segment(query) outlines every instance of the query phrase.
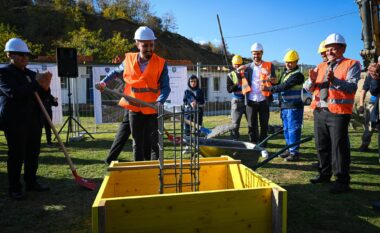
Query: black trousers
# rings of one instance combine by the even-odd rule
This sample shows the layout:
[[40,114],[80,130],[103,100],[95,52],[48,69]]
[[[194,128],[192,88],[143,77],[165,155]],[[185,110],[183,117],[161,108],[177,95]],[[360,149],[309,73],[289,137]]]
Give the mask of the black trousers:
[[20,181],[22,166],[24,161],[24,181],[27,186],[33,186],[36,181],[36,175],[38,167],[38,159],[40,152],[41,137],[42,133],[42,128],[41,123],[30,122],[30,124],[25,124],[9,126],[4,129],[5,136],[7,141],[8,149],[7,172],[8,172],[9,190],[11,192],[18,192],[22,191],[22,187]]
[[158,159],[159,154],[158,143],[158,127],[157,114],[144,114],[140,112],[136,112],[130,111],[129,114],[129,118],[131,126],[131,133],[134,140],[133,150],[134,152],[135,161],[153,160]]
[[[46,138],[47,143],[50,144],[51,142],[51,137],[52,135],[51,128],[50,124],[49,124],[47,119],[44,119],[44,126],[45,130]],[[52,115],[52,111],[50,108],[50,112],[48,109],[46,109],[51,120],[53,120]]]
[[320,164],[319,171],[320,175],[326,177],[336,176],[338,183],[349,184],[350,178],[349,174],[350,164],[350,145],[348,132],[348,128],[351,116],[348,114],[335,114],[325,110],[316,109],[313,113],[314,117],[315,143]]
[[[257,144],[259,142],[263,140],[267,137],[268,133],[268,125],[270,113],[269,110],[269,104],[265,99],[264,101],[258,102],[248,101],[248,103],[246,107],[246,111],[248,123],[248,134],[250,142]],[[259,129],[258,122],[260,122],[260,132],[259,134]],[[266,146],[265,144],[264,147]]]
[[106,159],[105,159],[107,163],[111,163],[111,161],[116,160],[120,154],[128,139],[131,134],[130,124],[129,117],[129,111],[125,109],[123,119],[119,127],[114,141],[111,147],[108,155]]

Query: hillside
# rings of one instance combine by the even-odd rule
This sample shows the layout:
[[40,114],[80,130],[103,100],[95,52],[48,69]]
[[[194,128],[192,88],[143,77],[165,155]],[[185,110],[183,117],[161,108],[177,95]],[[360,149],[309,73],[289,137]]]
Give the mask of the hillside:
[[[53,9],[33,6],[34,7],[27,7],[15,8],[0,12],[0,22],[5,23],[16,29],[18,33],[28,40],[34,43],[38,43],[43,45],[43,53],[47,53],[54,50],[53,41],[63,40],[68,36],[63,33],[83,26],[92,31],[97,31],[102,28],[102,36],[107,39],[112,37],[113,32],[120,32],[122,36],[126,38],[130,41],[133,41],[134,32],[140,26],[127,20],[110,20],[98,15],[90,14],[83,12],[76,12],[76,18],[65,15],[62,11],[58,11]],[[224,57],[202,48],[196,43],[176,33],[164,32],[160,32],[156,31],[157,42],[156,53],[167,59],[174,60],[189,60],[194,64],[198,62],[209,65],[219,65],[224,64]],[[125,51],[121,51],[122,55]]]

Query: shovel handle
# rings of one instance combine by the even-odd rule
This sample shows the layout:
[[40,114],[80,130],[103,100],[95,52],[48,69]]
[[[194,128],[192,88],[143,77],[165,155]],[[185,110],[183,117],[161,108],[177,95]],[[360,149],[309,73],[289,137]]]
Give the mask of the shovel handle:
[[313,136],[310,136],[292,144],[288,145],[284,147],[280,150],[277,152],[273,154],[268,158],[252,167],[253,170],[257,170],[256,169],[261,167],[266,164],[273,159],[277,157],[282,153],[284,152],[288,149],[292,147],[303,143],[312,140]]
[[[49,115],[44,105],[43,104],[41,99],[37,92],[34,92],[35,97],[45,117],[45,118],[53,131],[64,154],[66,159],[69,164],[70,168],[73,173],[77,170],[76,169],[60,137]],[[30,77],[27,76],[28,81],[31,82],[31,81]]]
[[260,146],[266,142],[270,139],[279,134],[283,132],[283,129],[280,130],[272,134],[267,137],[262,141],[258,144],[256,145],[259,146]]

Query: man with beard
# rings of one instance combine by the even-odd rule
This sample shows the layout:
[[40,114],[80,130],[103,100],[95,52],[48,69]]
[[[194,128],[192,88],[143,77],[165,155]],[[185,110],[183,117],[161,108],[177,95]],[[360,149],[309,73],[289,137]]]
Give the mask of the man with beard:
[[[140,100],[158,105],[163,104],[166,100],[170,93],[169,79],[167,65],[165,60],[154,53],[155,43],[156,38],[153,31],[149,28],[145,26],[141,26],[136,30],[134,38],[135,44],[139,51],[138,53],[126,53],[124,61],[118,68],[119,72],[123,74],[123,78],[125,82],[124,95],[133,97]],[[142,106],[133,102],[129,102],[125,98],[121,98],[119,105],[125,109],[129,109],[129,118],[131,133],[134,140],[134,144],[133,148],[135,161],[149,160],[158,158],[158,131],[157,112],[151,108]],[[107,78],[98,85],[100,91],[106,87]]]

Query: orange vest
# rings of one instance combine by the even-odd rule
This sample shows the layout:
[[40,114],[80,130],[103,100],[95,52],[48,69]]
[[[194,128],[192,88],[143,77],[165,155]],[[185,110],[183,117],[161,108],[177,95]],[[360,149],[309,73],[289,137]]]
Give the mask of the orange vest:
[[[328,97],[327,102],[329,111],[336,114],[352,114],[352,112],[354,101],[355,93],[346,93],[341,90],[337,90],[330,85],[328,92]],[[316,108],[320,100],[319,94],[320,90],[319,84],[323,83],[324,77],[328,68],[327,62],[324,62],[318,65],[318,73],[317,78],[315,82],[316,86],[313,93],[314,97],[312,102],[310,106],[312,109]],[[346,80],[346,77],[349,70],[357,61],[349,59],[344,58],[337,66],[334,71],[334,76],[341,80]]]
[[252,90],[251,89],[251,88],[248,83],[247,79],[244,74],[244,71],[241,71],[240,74],[242,78],[241,80],[242,92],[244,95]]
[[[157,55],[153,54],[146,67],[143,73],[141,71],[137,59],[139,53],[126,53],[124,63],[124,69],[123,78],[125,82],[124,95],[133,97],[140,100],[144,101],[148,103],[155,103],[157,99],[160,94],[159,83],[159,79],[163,70],[165,64],[165,60]],[[119,105],[124,108],[128,109],[134,112],[141,112],[144,114],[153,114],[157,112],[154,109],[147,107],[142,106],[136,103],[127,101],[125,98],[121,98]]]
[[[270,77],[271,71],[271,62],[263,62],[261,66],[262,69],[266,69],[269,73],[266,73],[260,72],[260,82],[266,87],[271,87],[272,85],[268,77],[268,74]],[[272,95],[273,94],[269,91],[261,91],[263,95],[267,97]]]

